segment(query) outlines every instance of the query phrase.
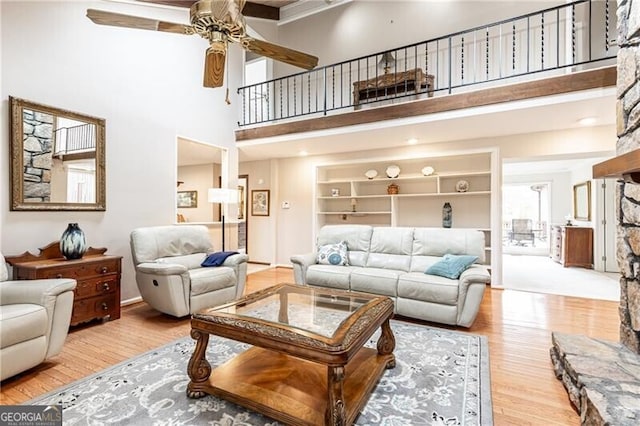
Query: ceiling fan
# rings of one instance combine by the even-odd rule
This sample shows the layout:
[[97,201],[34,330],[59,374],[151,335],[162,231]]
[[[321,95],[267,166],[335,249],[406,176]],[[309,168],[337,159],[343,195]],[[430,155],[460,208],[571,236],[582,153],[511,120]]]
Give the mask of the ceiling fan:
[[190,7],[190,25],[181,24],[93,9],[87,9],[87,17],[97,24],[167,32],[188,35],[197,34],[209,41],[210,47],[206,50],[204,69],[204,77],[203,86],[208,87],[222,87],[224,79],[224,68],[228,41],[239,43],[245,49],[260,55],[305,69],[313,69],[317,64],[319,58],[302,52],[250,37],[246,34],[246,26],[244,18],[241,12],[247,0],[199,0]]

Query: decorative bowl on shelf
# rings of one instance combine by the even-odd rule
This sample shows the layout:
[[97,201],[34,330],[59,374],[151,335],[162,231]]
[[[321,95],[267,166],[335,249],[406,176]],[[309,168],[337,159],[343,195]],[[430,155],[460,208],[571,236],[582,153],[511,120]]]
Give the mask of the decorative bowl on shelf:
[[396,178],[399,176],[400,172],[400,168],[396,165],[391,165],[387,167],[386,172],[387,177],[392,178]]
[[469,189],[469,182],[465,180],[461,180],[456,183],[456,191],[459,192],[467,192]]
[[373,179],[373,178],[377,177],[378,173],[376,170],[372,169],[369,170],[365,172],[365,176],[369,179]]
[[424,176],[428,176],[433,174],[434,172],[434,168],[430,166],[423,167],[421,171]]
[[399,187],[397,184],[391,183],[387,188],[387,193],[390,195],[394,195],[399,193]]

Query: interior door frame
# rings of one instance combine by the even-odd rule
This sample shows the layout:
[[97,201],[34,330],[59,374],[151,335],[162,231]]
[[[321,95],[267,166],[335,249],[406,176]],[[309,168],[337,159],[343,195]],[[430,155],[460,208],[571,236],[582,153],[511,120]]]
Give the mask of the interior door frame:
[[[245,246],[244,244],[245,253],[248,255],[249,228],[248,223],[249,219],[248,208],[248,196],[250,189],[249,184],[250,182],[248,174],[238,174],[238,189],[240,189],[240,184],[244,178],[245,184],[243,198],[244,203],[243,215],[244,217],[241,222],[240,215],[239,213],[238,218],[238,234],[240,231],[241,226],[244,226],[245,238]],[[240,202],[238,208],[241,209],[241,204]]]

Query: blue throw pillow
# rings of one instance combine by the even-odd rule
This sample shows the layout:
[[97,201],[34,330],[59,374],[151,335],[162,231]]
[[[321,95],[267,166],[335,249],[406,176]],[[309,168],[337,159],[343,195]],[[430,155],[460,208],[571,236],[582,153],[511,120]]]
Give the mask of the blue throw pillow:
[[436,275],[452,279],[458,279],[462,272],[466,270],[473,263],[478,260],[478,256],[464,255],[459,255],[445,254],[442,259],[431,266],[424,272],[427,274]]
[[201,264],[201,266],[206,267],[214,267],[221,266],[228,257],[235,254],[239,253],[235,251],[223,251],[221,252],[216,252],[209,254]]
[[349,265],[348,260],[348,254],[347,243],[344,241],[336,244],[328,244],[320,247],[318,253],[317,259],[317,263],[321,264],[345,266]]

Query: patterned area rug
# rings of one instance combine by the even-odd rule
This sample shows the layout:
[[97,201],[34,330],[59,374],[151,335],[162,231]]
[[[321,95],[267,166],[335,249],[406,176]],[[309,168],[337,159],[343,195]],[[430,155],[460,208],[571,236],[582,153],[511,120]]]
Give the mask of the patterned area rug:
[[[396,340],[396,367],[386,371],[356,421],[357,425],[405,426],[410,425],[492,425],[492,416],[487,341],[486,337],[401,322],[392,320],[391,324]],[[274,426],[280,423],[239,406],[211,396],[200,399],[190,399],[185,395],[188,382],[187,364],[196,342],[190,338],[185,337],[28,402],[34,405],[63,405],[63,425],[100,425],[104,424],[153,425]],[[217,337],[211,336],[206,357],[214,368],[246,349],[248,345]],[[376,333],[366,345],[374,348],[378,337]]]

